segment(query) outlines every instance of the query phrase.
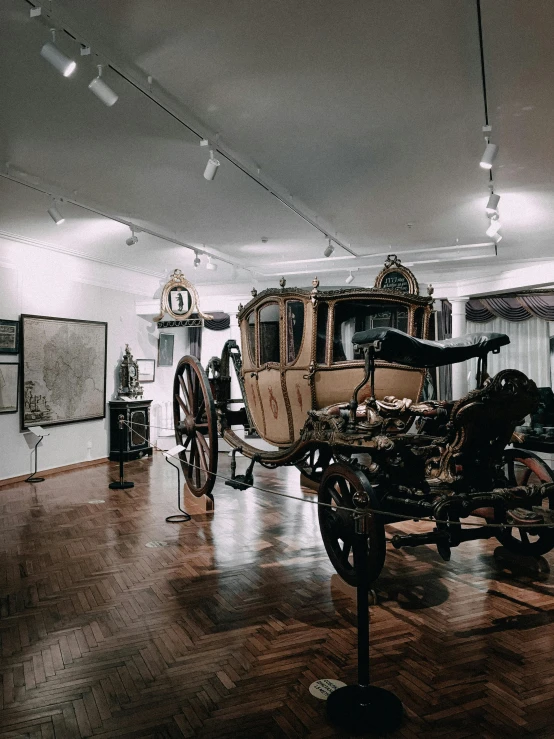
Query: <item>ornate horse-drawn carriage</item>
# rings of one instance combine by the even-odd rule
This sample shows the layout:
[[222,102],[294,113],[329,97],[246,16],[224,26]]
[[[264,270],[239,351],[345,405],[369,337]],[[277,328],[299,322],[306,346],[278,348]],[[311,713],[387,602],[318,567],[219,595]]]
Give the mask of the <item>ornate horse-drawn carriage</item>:
[[[221,358],[211,359],[208,376],[196,358],[184,356],[178,364],[174,384],[174,417],[177,440],[183,447],[181,462],[190,492],[211,497],[217,470],[218,435],[232,446],[232,476],[226,483],[241,490],[253,485],[253,469],[256,463],[268,468],[295,464],[318,490],[320,527],[324,544],[336,571],[350,584],[357,582],[352,560],[354,522],[351,510],[358,492],[364,491],[376,513],[369,517],[369,567],[371,580],[377,579],[385,559],[384,525],[405,517],[432,519],[434,527],[426,533],[393,535],[394,547],[435,544],[440,555],[449,560],[451,548],[466,540],[495,537],[515,553],[541,555],[554,548],[554,520],[550,512],[554,498],[552,470],[533,453],[508,448],[516,425],[538,405],[536,384],[518,370],[504,370],[491,379],[487,373],[487,356],[510,341],[504,334],[471,334],[455,339],[429,342],[433,297],[420,295],[415,277],[395,257],[388,259],[373,288],[320,289],[316,278],[311,289],[281,287],[263,291],[238,311],[242,348],[232,340],[226,344]],[[431,368],[477,358],[477,388],[455,402],[421,398]],[[237,435],[232,426],[242,426],[249,432],[255,431],[276,449],[266,452]],[[236,369],[244,406],[235,410],[237,400],[231,397],[231,364]],[[238,450],[251,461],[244,475],[236,475],[235,455]],[[483,525],[463,528],[461,521],[469,516],[482,518]]]

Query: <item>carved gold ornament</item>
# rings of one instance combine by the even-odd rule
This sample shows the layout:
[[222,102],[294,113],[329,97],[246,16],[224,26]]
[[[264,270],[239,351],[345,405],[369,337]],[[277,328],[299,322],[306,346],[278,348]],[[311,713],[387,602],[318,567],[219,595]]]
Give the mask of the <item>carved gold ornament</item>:
[[153,319],[154,323],[162,320],[165,314],[167,314],[177,321],[182,321],[187,319],[194,313],[198,314],[202,319],[209,320],[213,319],[213,316],[205,314],[199,309],[199,297],[196,289],[192,283],[185,278],[181,270],[175,269],[162,291],[160,306],[160,314]]

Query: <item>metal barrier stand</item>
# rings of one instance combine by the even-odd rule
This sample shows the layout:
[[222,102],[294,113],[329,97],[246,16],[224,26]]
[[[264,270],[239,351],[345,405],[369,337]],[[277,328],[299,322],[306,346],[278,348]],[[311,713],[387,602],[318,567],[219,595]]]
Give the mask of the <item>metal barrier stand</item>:
[[134,482],[124,480],[124,467],[123,463],[124,445],[124,427],[125,417],[121,413],[118,417],[120,438],[119,439],[119,473],[120,477],[119,481],[112,482],[108,485],[110,489],[126,489],[134,487]]
[[327,713],[330,721],[354,734],[371,732],[376,734],[387,733],[395,730],[400,725],[403,715],[403,707],[401,701],[390,691],[370,685],[369,654],[369,586],[368,549],[369,521],[373,514],[367,511],[370,504],[369,495],[364,491],[354,493],[353,500],[357,510],[355,517],[355,529],[353,545],[354,565],[357,575],[357,620],[358,642],[358,684],[341,687],[330,694],[327,700]]
[[170,459],[185,449],[182,445],[179,445],[163,453],[163,455],[168,463],[177,470],[178,489],[177,490],[177,504],[178,510],[182,513],[168,516],[165,518],[166,522],[173,523],[179,523],[186,522],[191,520],[191,515],[186,512],[181,506],[181,495],[180,472],[180,467],[172,462]]

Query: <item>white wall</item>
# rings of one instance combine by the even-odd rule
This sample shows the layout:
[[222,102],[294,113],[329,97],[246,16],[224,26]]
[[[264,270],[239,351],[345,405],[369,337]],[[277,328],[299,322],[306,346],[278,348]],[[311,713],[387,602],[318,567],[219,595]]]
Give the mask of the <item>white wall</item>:
[[[0,239],[0,319],[17,320],[22,313],[69,318],[103,321],[108,323],[107,374],[106,400],[113,398],[117,380],[117,365],[127,342],[135,357],[156,358],[158,330],[148,321],[136,315],[135,303],[138,298],[151,297],[159,290],[159,279],[30,245]],[[97,420],[49,427],[50,436],[44,440],[39,450],[39,468],[43,470],[87,460],[106,457],[108,453],[108,419]],[[20,433],[20,414],[0,414],[0,480],[31,472],[31,435]],[[145,397],[158,401],[170,399],[174,368],[156,367],[156,383],[144,385]],[[175,336],[174,362],[187,351],[186,333],[178,329],[170,330]],[[19,361],[19,357],[0,355],[0,361]]]

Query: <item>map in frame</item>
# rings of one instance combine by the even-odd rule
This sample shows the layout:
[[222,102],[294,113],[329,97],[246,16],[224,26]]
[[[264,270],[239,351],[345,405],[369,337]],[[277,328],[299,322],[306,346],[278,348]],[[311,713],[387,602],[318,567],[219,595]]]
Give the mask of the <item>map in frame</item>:
[[23,381],[22,386],[22,428],[38,424],[45,426],[105,418],[106,410],[106,369],[107,323],[28,315],[21,315]]

